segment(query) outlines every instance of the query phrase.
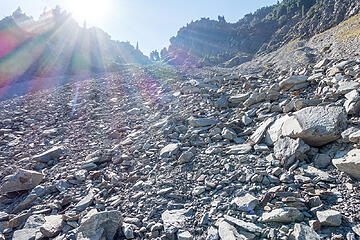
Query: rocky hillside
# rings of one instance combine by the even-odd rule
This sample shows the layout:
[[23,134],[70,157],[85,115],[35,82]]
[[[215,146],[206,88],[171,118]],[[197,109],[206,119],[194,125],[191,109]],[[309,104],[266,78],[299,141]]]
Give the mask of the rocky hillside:
[[314,66],[279,70],[269,67],[268,71],[258,75],[238,74],[230,69],[204,69],[181,70],[159,65],[146,67],[131,67],[96,79],[92,79],[4,101],[0,106],[0,239],[82,239],[150,239],[179,240],[204,239],[208,240],[251,239],[339,239],[356,240],[360,237],[359,192],[360,94],[360,61],[325,59]]
[[113,41],[109,35],[100,29],[81,27],[73,20],[69,14],[59,8],[54,9],[43,13],[38,21],[35,21],[22,12],[20,8],[11,16],[7,17],[0,21],[0,42],[1,46],[0,55],[0,87],[9,84],[15,81],[27,80],[37,77],[45,78],[64,75],[77,75],[88,74],[117,70],[121,64],[135,63],[144,64],[149,62],[149,59],[127,42],[123,42]]
[[360,9],[360,2],[351,0],[283,0],[278,4],[260,9],[253,13],[247,15],[236,23],[227,23],[224,17],[219,17],[218,21],[212,20],[205,18],[190,23],[178,31],[177,35],[171,39],[171,44],[169,48],[168,61],[175,64],[186,64],[188,59],[194,60],[201,65],[214,65],[221,64],[227,67],[232,67],[248,61],[254,56],[256,56],[271,52],[298,38],[303,39],[307,39],[328,29],[337,25],[341,22],[358,13]]

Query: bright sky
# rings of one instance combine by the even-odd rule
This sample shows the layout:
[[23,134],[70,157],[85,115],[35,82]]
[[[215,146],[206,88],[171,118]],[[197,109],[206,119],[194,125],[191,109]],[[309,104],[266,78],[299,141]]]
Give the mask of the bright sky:
[[162,48],[169,45],[169,39],[174,36],[181,27],[192,21],[206,16],[216,20],[218,15],[223,15],[228,22],[236,22],[246,14],[252,12],[261,7],[275,4],[278,0],[175,0],[68,0],[1,0],[0,15],[1,18],[10,15],[19,5],[25,13],[37,19],[43,11],[45,7],[49,8],[53,8],[58,5],[72,13],[81,26],[85,18],[89,27],[94,26],[102,28],[106,32],[110,34],[113,40],[128,41],[135,46],[138,40],[140,49],[147,55],[154,49],[160,50]]

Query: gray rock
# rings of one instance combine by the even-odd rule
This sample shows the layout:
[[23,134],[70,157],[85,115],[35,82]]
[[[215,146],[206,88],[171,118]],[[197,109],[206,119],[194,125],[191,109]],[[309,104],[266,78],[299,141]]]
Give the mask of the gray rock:
[[340,226],[342,222],[342,216],[340,212],[333,210],[326,210],[324,211],[317,211],[316,215],[322,226]]
[[50,149],[49,150],[38,155],[33,156],[33,160],[39,162],[47,163],[52,160],[58,160],[65,152],[66,148],[63,146],[57,146]]
[[288,223],[299,222],[303,220],[304,219],[304,215],[297,209],[288,207],[289,208],[281,208],[273,210],[270,212],[266,212],[262,214],[261,220],[264,222],[271,222]]
[[178,240],[193,240],[193,237],[189,231],[181,230],[180,229],[177,233]]
[[240,211],[244,211],[246,212],[253,211],[259,203],[259,200],[252,195],[248,193],[247,194],[241,197],[237,197],[230,202],[233,204],[235,204]]
[[237,145],[230,146],[226,149],[229,150],[225,153],[230,154],[238,155],[245,154],[249,153],[252,149],[252,145],[248,144],[239,144]]
[[266,144],[270,146],[272,146],[279,140],[282,135],[282,127],[285,121],[286,121],[291,118],[289,117],[291,116],[286,115],[285,116],[278,119],[269,127],[266,133],[265,140]]
[[32,228],[26,228],[24,229],[16,230],[13,235],[12,240],[35,240],[36,236],[36,235],[39,231],[39,230]]
[[122,224],[122,217],[120,211],[106,211],[104,212],[94,213],[89,216],[82,222],[80,226],[77,230],[77,240],[94,240],[113,239],[118,229]]
[[249,138],[252,143],[256,144],[260,143],[263,138],[266,131],[269,126],[274,122],[274,118],[270,118],[268,119],[262,123],[250,137],[251,138]]
[[178,229],[180,229],[184,227],[187,221],[189,221],[193,216],[193,211],[190,207],[190,209],[169,210],[166,210],[166,211],[162,213],[161,217],[164,224],[164,228],[166,232],[168,228],[174,227]]
[[352,90],[352,91],[348,93],[345,95],[346,99],[345,103],[344,104],[345,109],[348,114],[355,115],[359,113],[360,109],[360,93],[357,91],[359,90]]
[[257,103],[259,103],[265,100],[266,98],[266,94],[264,93],[253,93],[243,104],[245,105],[243,106],[249,107]]
[[219,240],[219,236],[218,231],[216,228],[211,226],[211,227],[208,228],[206,240]]
[[1,187],[0,193],[6,193],[19,191],[32,189],[38,185],[44,179],[44,175],[41,173],[29,170],[19,169],[17,173],[13,175],[8,176],[3,179],[3,183]]
[[227,128],[225,128],[223,129],[221,134],[224,139],[233,140],[237,137],[237,135],[235,131],[231,129]]
[[315,231],[315,230],[308,226],[304,224],[300,224],[296,223],[294,226],[294,230],[292,234],[295,240],[310,240],[308,239],[315,240],[321,240],[321,238]]
[[194,156],[194,154],[190,151],[186,151],[182,153],[179,158],[178,161],[181,164],[186,163],[191,161],[191,160]]
[[360,179],[360,149],[354,149],[350,151],[344,156],[345,157],[334,159],[332,161],[333,165],[339,170],[355,178]]
[[202,127],[214,125],[218,123],[219,121],[214,119],[208,118],[189,118],[188,121],[189,125],[193,127]]
[[262,228],[259,226],[255,224],[250,222],[246,222],[242,220],[226,215],[224,215],[224,219],[230,223],[237,226],[246,231],[254,233],[260,233],[262,232]]
[[301,159],[303,156],[310,148],[307,144],[305,144],[303,140],[299,138],[297,140],[287,137],[284,138],[280,138],[275,144],[274,149],[274,154],[277,159],[280,160],[281,164],[286,168],[288,168],[292,165],[294,164],[297,159]]
[[218,222],[218,229],[219,235],[221,240],[230,240],[247,239],[251,240],[255,238],[256,237],[254,234],[243,231],[238,231],[235,227],[224,220],[222,219],[221,218]]
[[86,208],[92,204],[94,197],[94,191],[91,189],[90,189],[87,195],[78,202],[75,206],[76,210],[81,211],[85,210]]
[[293,87],[298,84],[305,83],[308,79],[308,77],[306,76],[292,76],[280,82],[279,85],[282,90],[288,90],[292,88]]
[[329,155],[325,154],[317,154],[314,160],[314,163],[316,167],[321,168],[325,168],[331,163],[331,159]]
[[319,107],[308,107],[296,112],[289,118],[285,120],[282,126],[282,136],[288,136],[294,138],[300,138],[304,140],[308,145],[317,147],[322,146],[330,142],[337,140],[341,136],[341,132],[345,129],[347,122],[347,118],[345,113],[342,107],[336,107],[323,106]]
[[46,216],[45,218],[45,222],[40,228],[41,233],[46,237],[51,238],[52,238],[58,235],[61,231],[64,224],[64,219],[63,215],[53,215],[49,216]]
[[179,151],[181,144],[177,143],[171,143],[173,144],[169,144],[163,148],[162,149],[160,152],[160,157],[163,158],[169,158],[174,155]]

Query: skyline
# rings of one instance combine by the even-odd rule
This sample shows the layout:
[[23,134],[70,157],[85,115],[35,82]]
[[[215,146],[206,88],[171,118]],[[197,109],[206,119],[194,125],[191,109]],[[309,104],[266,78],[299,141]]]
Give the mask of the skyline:
[[[217,16],[224,16],[228,22],[236,22],[248,13],[253,12],[262,7],[276,4],[277,0],[260,0],[255,2],[246,0],[234,1],[236,0],[228,0],[226,4],[219,5],[216,0],[199,0],[195,2],[191,2],[187,0],[180,2],[171,2],[164,0],[154,0],[151,3],[145,0],[135,0],[131,1],[121,0],[117,1],[113,0],[102,0],[100,6],[100,1],[96,0],[91,0],[84,11],[88,11],[88,15],[92,16],[85,20],[82,13],[79,4],[74,5],[74,3],[79,3],[69,0],[38,0],[36,5],[25,0],[5,0],[0,11],[0,17],[3,18],[10,15],[19,7],[29,16],[37,19],[45,8],[50,9],[59,6],[72,14],[80,26],[86,21],[88,27],[99,27],[109,34],[113,40],[128,41],[135,47],[137,42],[141,51],[148,56],[152,50],[156,50],[160,51],[163,47],[168,47],[170,38],[176,35],[179,29],[192,21],[200,19],[203,17],[217,20]],[[96,14],[89,12],[89,10],[101,9],[105,14]]]

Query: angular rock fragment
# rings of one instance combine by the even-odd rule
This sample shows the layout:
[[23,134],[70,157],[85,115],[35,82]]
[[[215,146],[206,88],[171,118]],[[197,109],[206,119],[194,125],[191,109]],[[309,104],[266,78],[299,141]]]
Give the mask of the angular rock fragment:
[[264,222],[271,222],[288,223],[299,222],[303,220],[304,216],[298,209],[294,208],[286,207],[288,208],[281,208],[273,210],[270,212],[266,212],[262,214],[261,220]]
[[63,215],[52,215],[50,216],[46,216],[45,218],[45,222],[40,228],[41,233],[46,237],[51,238],[57,236],[61,231],[64,224],[64,219]]
[[345,95],[346,99],[345,103],[344,104],[345,109],[348,114],[355,115],[359,113],[360,109],[360,94],[358,90],[352,90],[352,91],[348,93]]
[[179,229],[184,227],[187,221],[189,221],[193,216],[193,211],[190,207],[190,209],[169,210],[166,210],[166,211],[162,213],[161,218],[164,224],[164,227],[165,231],[169,228],[174,227]]
[[306,144],[305,144],[303,140],[298,138],[297,140],[287,137],[279,139],[275,144],[274,149],[274,151],[275,157],[280,160],[281,164],[286,168],[288,168],[295,163],[296,160],[298,159],[302,160],[304,154],[305,153],[311,148]]
[[333,210],[326,210],[324,211],[319,211],[316,213],[317,217],[320,222],[322,226],[340,226],[342,222],[342,216],[340,212]]
[[38,162],[47,163],[52,160],[58,160],[65,152],[65,147],[63,146],[57,146],[50,149],[49,150],[38,155],[33,156],[32,158],[33,160]]
[[339,170],[355,178],[360,179],[360,149],[354,149],[350,151],[342,158],[333,159],[332,162],[335,167]]
[[228,151],[225,153],[229,154],[233,154],[238,155],[236,154],[242,155],[240,154],[245,154],[249,153],[252,149],[252,145],[248,144],[237,144],[239,145],[235,145],[228,147]]
[[76,236],[77,236],[76,240],[94,240],[113,239],[118,229],[122,224],[122,217],[120,211],[106,211],[104,212],[94,213],[86,217],[89,217],[83,221],[80,226],[77,230]]
[[174,155],[179,151],[181,144],[175,143],[171,143],[173,144],[170,144],[161,149],[160,153],[160,157],[163,158],[169,158]]
[[251,212],[254,210],[259,203],[259,200],[252,195],[248,193],[247,194],[241,197],[237,197],[230,202],[233,204],[235,204],[240,211]]
[[214,125],[218,123],[220,121],[210,118],[189,118],[188,121],[190,126],[195,127],[202,127]]
[[292,76],[280,82],[279,85],[282,90],[288,90],[295,86],[296,85],[301,84],[307,82],[308,78],[309,77],[303,76]]
[[19,169],[17,173],[16,174],[5,177],[1,186],[0,194],[1,193],[6,193],[19,191],[32,189],[38,185],[44,179],[44,175],[41,173],[29,170]]
[[321,240],[321,238],[315,231],[315,230],[308,226],[304,224],[300,224],[296,223],[294,226],[294,230],[292,234],[295,240],[306,240],[310,239],[315,240]]
[[274,120],[273,118],[270,118],[268,119],[262,123],[250,137],[251,138],[249,138],[252,143],[256,144],[260,143],[263,138],[266,131],[268,127],[272,124]]
[[288,136],[294,138],[300,138],[304,140],[309,146],[319,147],[336,140],[341,137],[341,132],[346,128],[347,118],[345,113],[342,107],[320,106],[322,107],[308,107],[296,112],[282,124],[282,136]]

